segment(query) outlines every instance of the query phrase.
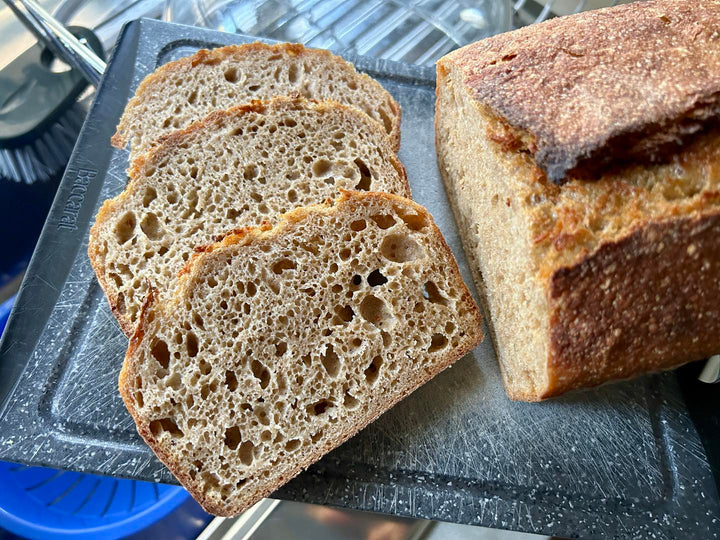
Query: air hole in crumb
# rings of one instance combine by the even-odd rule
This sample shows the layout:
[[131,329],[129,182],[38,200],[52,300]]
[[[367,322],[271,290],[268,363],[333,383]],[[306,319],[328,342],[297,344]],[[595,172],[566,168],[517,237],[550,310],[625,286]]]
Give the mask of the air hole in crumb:
[[331,170],[332,164],[329,160],[325,159],[318,159],[313,163],[312,170],[313,175],[319,177],[324,176]]
[[127,212],[117,223],[115,229],[115,235],[119,244],[124,244],[132,237],[136,224],[136,219],[135,214],[131,212]]
[[358,169],[361,177],[359,181],[354,188],[357,190],[366,191],[370,190],[372,177],[369,169],[365,163],[358,157],[354,162]]
[[379,375],[380,370],[382,366],[383,361],[381,356],[375,356],[372,360],[368,367],[364,370],[364,374],[368,384],[373,385],[376,381]]
[[393,226],[396,222],[393,216],[384,214],[379,214],[370,217],[378,226],[380,228],[384,230],[389,228]]
[[155,359],[164,369],[168,369],[170,356],[168,347],[166,341],[158,340],[153,346],[151,350],[151,354]]
[[276,344],[275,345],[275,355],[278,356],[282,356],[287,351],[288,347],[286,342],[280,342]]
[[164,418],[157,420],[151,421],[149,426],[152,433],[154,437],[160,436],[162,432],[167,432],[173,437],[183,437],[183,433],[178,427],[176,423],[173,419],[169,418]]
[[387,112],[380,108],[379,113],[386,132],[389,134],[392,132],[392,121],[390,117]]
[[336,318],[333,319],[337,319],[337,323],[346,323],[351,322],[354,317],[354,312],[351,306],[347,305],[343,306],[339,306],[335,307]]
[[224,444],[232,450],[236,450],[240,444],[242,440],[240,431],[238,426],[234,426],[225,430],[225,435]]
[[311,442],[314,444],[318,442],[323,435],[323,431],[321,430],[311,435]]
[[381,335],[383,343],[383,346],[387,347],[390,345],[392,340],[391,336],[388,332],[382,331],[381,330]]
[[285,444],[285,450],[289,452],[293,452],[299,448],[301,444],[301,440],[299,439],[292,439]]
[[371,294],[363,299],[359,307],[360,313],[367,321],[379,328],[386,329],[393,325],[394,317],[385,302],[381,299]]
[[324,353],[320,355],[320,359],[322,364],[329,376],[334,377],[339,373],[340,365],[339,359],[337,354],[335,353],[332,345],[328,345]]
[[431,343],[429,347],[429,352],[435,352],[441,350],[447,346],[448,342],[447,338],[442,334],[436,333],[432,334]]
[[401,234],[392,234],[384,238],[381,244],[380,249],[382,255],[389,260],[395,262],[408,262],[414,260],[423,256],[423,251],[420,245],[414,239],[409,236]]
[[261,388],[265,389],[268,385],[270,381],[270,374],[268,370],[262,363],[257,360],[253,360],[251,364],[251,369],[254,376],[259,380]]
[[445,326],[445,332],[450,335],[453,334],[456,328],[455,324],[452,322],[447,322]]
[[193,313],[193,321],[196,326],[202,329],[204,328],[204,321],[202,317],[197,313]]
[[229,390],[234,392],[238,386],[238,382],[237,377],[234,371],[227,370],[225,374],[225,385]]
[[349,259],[351,255],[351,250],[347,248],[343,248],[340,252],[340,256],[341,260],[345,260],[344,261]]
[[250,180],[259,176],[259,167],[253,163],[244,167],[243,176],[246,180]]
[[155,189],[151,187],[147,187],[145,191],[142,202],[143,206],[147,208],[151,202],[157,198],[157,193]]
[[288,69],[288,79],[290,83],[294,83],[297,82],[298,78],[298,68],[296,64],[290,64],[289,68]]
[[345,391],[343,405],[346,409],[351,410],[356,408],[359,404],[359,400],[355,397],[348,392],[350,391]]
[[199,368],[202,375],[207,375],[211,372],[212,368],[212,366],[207,362],[203,359],[201,359],[199,363]]
[[254,409],[254,414],[263,425],[269,425],[270,421],[268,416],[267,411],[264,406],[259,406]]
[[281,274],[285,270],[295,269],[297,264],[289,259],[281,259],[273,264],[272,271],[276,274]]
[[353,221],[350,225],[351,230],[357,232],[364,230],[366,227],[366,221],[363,219],[358,219],[360,220]]
[[362,281],[362,277],[359,275],[354,275],[352,279],[352,284],[356,286],[357,286],[361,285]]
[[198,352],[198,338],[193,332],[189,332],[186,337],[186,344],[188,355],[191,357],[195,357]]
[[423,289],[423,297],[432,303],[440,304],[444,306],[447,306],[449,302],[440,292],[437,286],[431,281],[429,281],[424,284]]
[[376,269],[368,275],[367,280],[368,284],[372,287],[379,286],[384,284],[388,282],[388,279],[381,273],[379,269]]
[[428,223],[427,216],[418,214],[410,214],[402,212],[400,209],[396,209],[401,219],[405,222],[409,229],[415,231],[419,231],[426,227]]
[[240,445],[239,454],[240,459],[243,464],[247,466],[252,464],[254,457],[254,447],[253,443],[249,441],[245,441]]
[[225,80],[232,83],[236,83],[238,80],[238,72],[236,68],[232,67],[225,70],[224,75]]
[[310,415],[317,416],[324,414],[329,410],[327,409],[334,407],[334,403],[330,400],[326,399],[322,399],[308,406],[307,411]]
[[181,378],[179,374],[178,373],[174,373],[167,379],[166,384],[166,386],[175,389],[173,390],[177,390],[180,388],[181,384]]

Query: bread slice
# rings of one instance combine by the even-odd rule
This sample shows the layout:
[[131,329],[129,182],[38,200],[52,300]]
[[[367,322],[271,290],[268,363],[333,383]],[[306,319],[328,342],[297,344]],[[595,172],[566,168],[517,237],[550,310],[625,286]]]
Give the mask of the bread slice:
[[389,136],[396,152],[400,145],[400,107],[378,82],[365,74],[358,73],[352,64],[324,50],[308,49],[301,45],[285,43],[270,45],[259,43],[231,46],[210,50],[202,50],[194,55],[164,65],[145,78],[128,104],[112,140],[113,145],[122,149],[130,141],[131,160],[147,150],[154,141],[164,135],[185,127],[215,111],[257,100],[266,100],[278,96],[295,94],[309,99],[334,101],[360,109],[380,124]]
[[292,210],[273,229],[268,225],[240,230],[195,256],[186,267],[173,297],[164,303],[151,294],[129,347],[120,376],[120,391],[142,437],[190,493],[210,513],[226,516],[237,514],[269,494],[370,423],[404,397],[475,347],[482,339],[480,313],[462,279],[453,256],[427,210],[410,200],[383,193],[344,192],[333,204],[319,205]]
[[[720,133],[716,127],[720,115],[708,117],[705,106],[720,95],[720,42],[716,39],[720,13],[717,3],[651,0],[551,21],[490,39],[453,52],[437,63],[436,143],[439,163],[470,262],[490,312],[496,349],[509,397],[537,401],[574,389],[675,366],[720,352]],[[650,154],[634,156],[628,164],[616,141],[632,141]],[[547,161],[552,156],[576,156],[563,163]],[[662,148],[655,144],[664,136],[675,144]],[[592,168],[577,156],[595,156]]]
[[336,197],[339,188],[382,191],[409,196],[408,178],[385,133],[369,118],[355,109],[332,103],[315,103],[299,99],[277,98],[267,103],[257,102],[214,113],[204,120],[167,137],[155,148],[131,164],[129,185],[122,193],[102,206],[90,233],[88,255],[113,311],[126,334],[131,335],[149,285],[165,294],[196,246],[209,243],[232,228],[259,224],[266,220],[273,221],[290,209]]

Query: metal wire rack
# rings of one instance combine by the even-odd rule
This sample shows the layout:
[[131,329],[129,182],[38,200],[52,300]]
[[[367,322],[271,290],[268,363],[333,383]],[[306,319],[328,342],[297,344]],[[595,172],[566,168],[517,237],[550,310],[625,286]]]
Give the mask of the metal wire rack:
[[168,0],[165,18],[172,21],[288,41],[300,42],[313,47],[334,49],[339,52],[369,55],[392,60],[429,65],[452,49],[509,29],[541,21],[553,16],[622,3],[624,0],[516,0],[514,4],[500,0],[241,0],[233,1],[193,0]]

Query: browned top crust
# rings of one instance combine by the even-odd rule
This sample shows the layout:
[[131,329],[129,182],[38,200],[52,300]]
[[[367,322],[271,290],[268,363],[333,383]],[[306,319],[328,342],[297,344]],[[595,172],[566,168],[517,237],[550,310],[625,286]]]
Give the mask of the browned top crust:
[[609,164],[631,160],[658,161],[693,135],[716,123],[720,116],[720,0],[649,0],[560,18],[480,41],[453,52],[439,62],[441,70],[449,63],[462,70],[465,84],[477,100],[506,122],[520,146],[532,153],[537,163],[554,183],[561,183],[571,176],[586,176]]

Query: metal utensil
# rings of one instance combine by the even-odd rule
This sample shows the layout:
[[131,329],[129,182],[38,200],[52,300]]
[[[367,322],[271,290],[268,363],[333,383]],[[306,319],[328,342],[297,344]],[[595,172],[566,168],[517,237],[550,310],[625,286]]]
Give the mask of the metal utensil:
[[31,32],[54,53],[56,57],[64,61],[81,72],[92,85],[97,87],[106,68],[106,63],[88,47],[86,41],[78,39],[59,22],[33,0],[4,0],[8,6]]

